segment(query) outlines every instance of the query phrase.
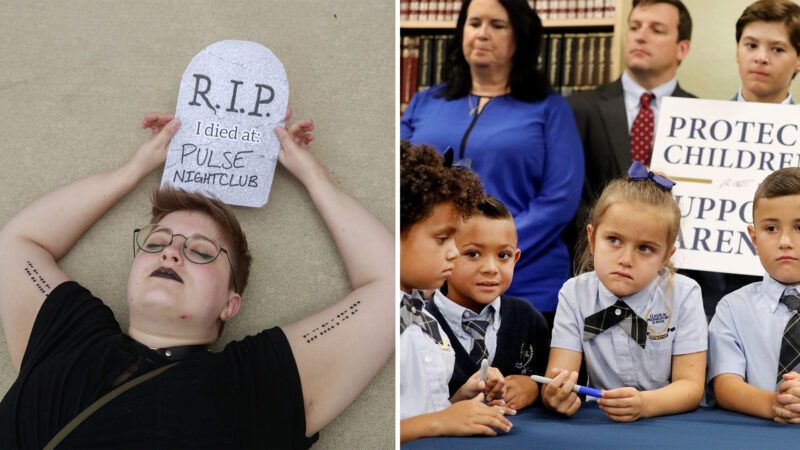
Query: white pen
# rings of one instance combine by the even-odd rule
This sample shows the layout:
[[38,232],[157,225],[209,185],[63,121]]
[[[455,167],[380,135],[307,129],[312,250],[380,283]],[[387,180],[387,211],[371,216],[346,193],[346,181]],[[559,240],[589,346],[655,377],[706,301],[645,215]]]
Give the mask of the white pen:
[[487,359],[483,359],[481,362],[480,373],[480,381],[486,382],[488,378],[488,370],[489,364]]
[[[573,387],[573,391],[577,393],[587,395],[598,398],[602,398],[602,391],[592,388],[582,386],[575,384]],[[531,378],[536,382],[542,384],[551,384],[553,380],[549,378],[536,375],[532,375]]]

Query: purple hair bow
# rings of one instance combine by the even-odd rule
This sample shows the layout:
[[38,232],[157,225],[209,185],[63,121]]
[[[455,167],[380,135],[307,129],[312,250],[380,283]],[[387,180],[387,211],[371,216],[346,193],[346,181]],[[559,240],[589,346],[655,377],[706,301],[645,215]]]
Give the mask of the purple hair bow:
[[668,178],[657,175],[647,169],[641,162],[634,160],[628,171],[628,177],[632,180],[651,180],[659,186],[667,191],[671,191],[672,188],[676,183],[668,179]]

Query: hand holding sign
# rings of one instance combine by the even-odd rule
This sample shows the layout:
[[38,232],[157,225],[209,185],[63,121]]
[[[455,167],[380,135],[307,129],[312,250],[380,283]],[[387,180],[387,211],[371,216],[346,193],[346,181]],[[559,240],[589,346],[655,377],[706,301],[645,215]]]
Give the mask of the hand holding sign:
[[151,138],[141,145],[131,157],[131,163],[139,170],[141,176],[148,174],[156,168],[164,163],[167,153],[167,146],[170,140],[180,127],[180,122],[171,114],[150,113],[145,116],[140,127],[151,129]]
[[279,142],[273,131],[276,125],[282,125],[288,102],[288,84],[283,66],[270,50],[254,42],[242,41],[222,41],[211,45],[195,56],[183,74],[175,116],[184,124],[170,144],[161,185],[169,184],[188,190],[212,194],[225,203],[246,206],[263,206],[267,201],[278,156]]
[[310,152],[307,145],[314,139],[309,133],[315,129],[312,119],[305,119],[292,124],[288,129],[278,126],[274,129],[281,145],[279,160],[283,166],[306,186],[315,179],[328,179],[328,172]]

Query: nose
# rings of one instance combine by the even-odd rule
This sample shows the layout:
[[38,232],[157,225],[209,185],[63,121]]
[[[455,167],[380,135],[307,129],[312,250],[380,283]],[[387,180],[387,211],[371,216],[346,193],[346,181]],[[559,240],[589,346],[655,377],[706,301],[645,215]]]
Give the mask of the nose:
[[626,267],[630,267],[632,264],[632,257],[633,249],[628,247],[622,249],[619,255],[618,262],[621,266]]
[[768,51],[764,46],[758,46],[754,54],[755,62],[762,64],[767,62],[769,58]]
[[792,249],[793,247],[793,243],[791,239],[790,235],[788,231],[785,231],[781,233],[779,244],[780,249]]
[[169,261],[174,264],[178,264],[182,263],[183,255],[182,244],[183,246],[183,241],[178,241],[177,237],[176,235],[173,239],[172,243],[163,249],[160,255],[160,258],[163,263]]
[[644,42],[645,40],[645,33],[644,28],[646,27],[640,26],[638,29],[631,31],[628,32],[631,33],[633,38],[635,42],[640,43]]
[[482,40],[484,40],[488,39],[489,35],[489,26],[488,22],[483,22],[478,28],[477,33],[477,37]]
[[448,261],[452,261],[458,257],[458,251],[454,239],[450,239],[447,244],[445,256]]
[[485,274],[493,274],[498,271],[496,262],[494,258],[489,257],[485,259],[481,267],[481,272]]

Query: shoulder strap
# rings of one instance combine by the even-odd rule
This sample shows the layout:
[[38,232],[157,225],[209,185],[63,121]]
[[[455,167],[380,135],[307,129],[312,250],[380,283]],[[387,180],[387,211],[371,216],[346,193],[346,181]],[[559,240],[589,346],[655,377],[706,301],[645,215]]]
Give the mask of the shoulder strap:
[[79,425],[95,412],[116,397],[128,390],[156,376],[178,364],[178,361],[164,366],[160,367],[133,379],[119,386],[98,399],[91,404],[61,429],[50,441],[44,448],[46,450],[52,450]]

